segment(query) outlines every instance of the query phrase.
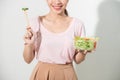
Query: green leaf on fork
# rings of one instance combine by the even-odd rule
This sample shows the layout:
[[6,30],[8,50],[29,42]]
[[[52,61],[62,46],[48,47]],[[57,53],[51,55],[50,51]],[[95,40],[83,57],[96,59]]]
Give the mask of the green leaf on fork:
[[25,11],[29,9],[30,8],[22,8],[23,11]]

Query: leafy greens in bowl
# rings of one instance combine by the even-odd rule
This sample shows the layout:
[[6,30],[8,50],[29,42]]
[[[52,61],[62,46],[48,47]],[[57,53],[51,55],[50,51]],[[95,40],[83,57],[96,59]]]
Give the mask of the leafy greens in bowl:
[[76,36],[74,41],[75,49],[81,50],[85,50],[90,51],[95,49],[96,47],[96,43],[98,39],[99,38],[94,38],[80,37]]

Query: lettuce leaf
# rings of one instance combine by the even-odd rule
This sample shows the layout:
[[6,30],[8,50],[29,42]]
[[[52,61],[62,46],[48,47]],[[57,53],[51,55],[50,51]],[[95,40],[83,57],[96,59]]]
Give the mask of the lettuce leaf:
[[75,37],[75,39],[74,44],[76,49],[85,50],[89,50],[87,51],[92,50],[95,48],[95,43],[97,39],[98,38],[87,38],[79,37]]
[[23,11],[27,11],[29,8],[22,8]]

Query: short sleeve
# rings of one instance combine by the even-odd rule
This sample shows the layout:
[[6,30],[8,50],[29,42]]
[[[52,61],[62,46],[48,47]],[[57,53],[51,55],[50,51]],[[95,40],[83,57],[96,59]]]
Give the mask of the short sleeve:
[[39,21],[38,17],[33,17],[35,18],[31,18],[30,21],[30,26],[34,34],[33,33],[35,40],[34,44],[35,48],[35,54],[37,54],[39,49],[40,44],[39,40],[40,42],[40,34],[39,30],[40,32],[39,27],[40,29]]
[[85,28],[84,24],[81,20],[77,19],[76,18],[75,25],[75,33],[74,31],[75,35],[75,36],[84,37],[86,36]]

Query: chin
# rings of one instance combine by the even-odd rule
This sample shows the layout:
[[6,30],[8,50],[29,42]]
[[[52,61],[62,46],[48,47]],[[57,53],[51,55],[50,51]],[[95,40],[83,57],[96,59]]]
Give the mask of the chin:
[[62,11],[54,11],[54,13],[58,15],[62,14]]

